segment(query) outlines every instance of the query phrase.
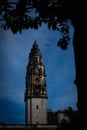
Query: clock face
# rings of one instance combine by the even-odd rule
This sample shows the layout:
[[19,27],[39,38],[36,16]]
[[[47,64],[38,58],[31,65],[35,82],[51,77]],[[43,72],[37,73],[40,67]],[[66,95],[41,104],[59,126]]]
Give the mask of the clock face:
[[41,84],[41,80],[40,77],[38,77],[34,76],[33,79],[32,84],[35,85],[40,85]]

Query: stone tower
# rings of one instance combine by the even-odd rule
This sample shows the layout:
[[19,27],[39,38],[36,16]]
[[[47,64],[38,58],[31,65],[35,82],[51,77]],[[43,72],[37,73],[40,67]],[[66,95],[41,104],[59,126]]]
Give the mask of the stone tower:
[[46,83],[46,79],[45,68],[43,64],[42,63],[42,55],[39,48],[38,49],[38,45],[35,40],[34,43],[32,47],[31,51],[29,55],[29,62],[27,66],[26,77],[26,82],[25,99],[25,110],[26,124],[47,124],[47,100]]

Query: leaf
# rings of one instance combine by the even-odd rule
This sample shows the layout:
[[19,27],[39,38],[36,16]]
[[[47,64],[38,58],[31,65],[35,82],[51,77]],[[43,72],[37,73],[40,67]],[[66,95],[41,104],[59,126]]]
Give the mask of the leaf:
[[57,26],[56,28],[56,22],[53,22],[52,25],[52,29],[55,30],[56,30]]
[[57,44],[57,46],[61,47],[61,49],[66,50],[68,46],[69,42],[64,38],[63,38],[59,40]]
[[52,24],[49,22],[48,21],[48,27],[50,31],[50,29]]

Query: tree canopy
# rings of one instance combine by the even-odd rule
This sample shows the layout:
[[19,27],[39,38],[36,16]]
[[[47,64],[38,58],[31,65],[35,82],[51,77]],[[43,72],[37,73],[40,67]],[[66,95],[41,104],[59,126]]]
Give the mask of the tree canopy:
[[47,24],[49,29],[57,30],[60,31],[62,38],[58,41],[57,45],[61,47],[61,48],[65,50],[65,48],[66,50],[69,43],[70,38],[69,37],[69,23],[73,21],[70,21],[72,18],[73,17],[72,12],[73,1],[68,0],[64,1],[66,0],[13,0],[15,1],[9,0],[0,0],[0,27],[4,29],[5,30],[11,29],[11,31],[15,34],[18,32],[22,33],[22,30],[27,29],[33,29],[31,28],[38,29],[40,26],[41,28],[42,23],[46,23]]

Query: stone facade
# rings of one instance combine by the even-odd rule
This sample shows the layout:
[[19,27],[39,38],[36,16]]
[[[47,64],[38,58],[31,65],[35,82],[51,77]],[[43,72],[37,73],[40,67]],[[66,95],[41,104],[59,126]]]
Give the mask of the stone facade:
[[31,104],[32,109],[31,107],[32,111],[32,122],[35,124],[47,124],[47,110],[46,103],[46,99],[40,98],[33,98],[31,99],[32,105]]
[[70,122],[70,118],[69,117],[65,112],[66,111],[59,111],[57,112],[58,120],[58,125],[60,125],[61,124],[63,120],[67,122],[68,124]]
[[[52,125],[56,125],[56,123],[59,127],[60,125],[64,120],[66,123],[69,123],[71,120],[68,114],[65,113],[67,112],[63,110],[53,111],[50,109],[48,109],[47,112],[47,124]],[[73,110],[73,112],[74,112],[74,111]]]

